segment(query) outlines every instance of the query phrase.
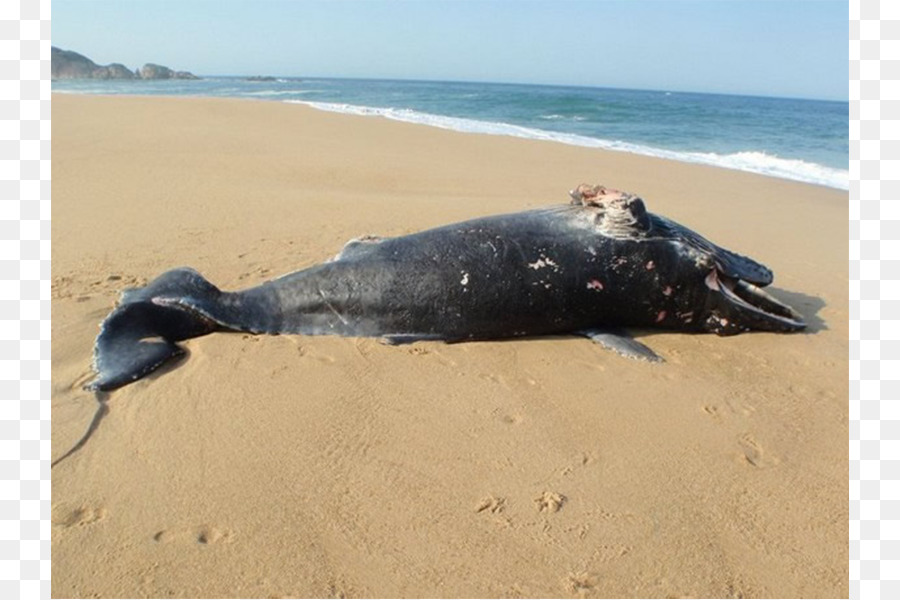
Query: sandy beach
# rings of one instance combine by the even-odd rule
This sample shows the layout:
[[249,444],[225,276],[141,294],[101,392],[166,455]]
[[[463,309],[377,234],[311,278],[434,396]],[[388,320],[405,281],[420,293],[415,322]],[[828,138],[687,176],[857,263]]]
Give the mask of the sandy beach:
[[775,271],[772,293],[802,313],[810,328],[800,335],[753,333],[730,337],[642,331],[639,338],[667,360],[659,365],[626,360],[579,337],[449,344],[427,342],[393,348],[372,339],[218,334],[187,341],[188,359],[108,396],[108,412],[84,447],[52,469],[52,596],[67,597],[848,597],[848,395],[847,192],[723,169],[538,141],[461,133],[274,102],[189,98],[53,95],[52,342],[52,457],[62,456],[81,436],[96,410],[95,398],[81,387],[91,379],[91,351],[98,327],[124,288],[141,285],[171,267],[192,266],[222,289],[235,290],[323,261],[360,234],[399,235],[474,217],[565,203],[568,190],[585,181],[639,193],[650,210],[679,221],[729,249],[751,256]]

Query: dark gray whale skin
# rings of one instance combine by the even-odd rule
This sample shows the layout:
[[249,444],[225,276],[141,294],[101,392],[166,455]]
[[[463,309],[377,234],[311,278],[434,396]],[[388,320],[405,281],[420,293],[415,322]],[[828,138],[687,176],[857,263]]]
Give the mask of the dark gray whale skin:
[[430,339],[451,342],[574,333],[586,335],[629,355],[607,332],[611,327],[648,327],[729,335],[748,330],[795,331],[805,326],[799,315],[758,288],[772,282],[772,271],[752,260],[722,248],[670,220],[647,212],[641,198],[599,187],[583,186],[572,192],[573,204],[472,220],[400,237],[350,241],[335,259],[242,291],[222,292],[191,268],[166,272],[145,287],[124,292],[119,305],[102,324],[93,355],[97,377],[88,389],[110,390],[139,379],[182,351],[174,342],[223,330],[263,333],[379,337],[392,344]]

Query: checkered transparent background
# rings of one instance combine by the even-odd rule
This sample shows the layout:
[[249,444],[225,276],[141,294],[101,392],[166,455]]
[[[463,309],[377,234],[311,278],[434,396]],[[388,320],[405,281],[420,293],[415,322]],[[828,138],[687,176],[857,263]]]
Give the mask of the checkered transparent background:
[[50,591],[50,343],[50,0],[0,0],[0,249],[0,435],[0,598],[48,598]]
[[[50,0],[0,0],[0,271],[0,541],[0,598],[50,598],[50,117]],[[850,0],[850,137],[851,141],[850,238],[850,592],[852,598],[900,598],[900,460],[889,460],[900,451],[900,372],[891,370],[900,364],[900,260],[891,258],[900,247],[900,0]]]
[[900,244],[900,84],[900,3],[896,0],[852,0],[850,7],[850,137],[851,141],[850,236],[850,440],[850,598],[900,598],[900,461],[896,460],[900,444],[900,372],[894,370],[900,360],[900,263],[896,258]]

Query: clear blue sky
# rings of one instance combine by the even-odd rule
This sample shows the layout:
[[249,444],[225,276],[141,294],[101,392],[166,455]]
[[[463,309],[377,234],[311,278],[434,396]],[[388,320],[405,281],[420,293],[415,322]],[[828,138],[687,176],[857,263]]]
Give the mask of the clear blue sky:
[[540,83],[835,99],[848,99],[848,4],[846,0],[588,1],[438,1],[127,0],[54,0],[52,6],[52,45],[82,53],[98,63],[122,62],[133,69],[149,61],[204,75],[268,74],[288,76],[385,78]]

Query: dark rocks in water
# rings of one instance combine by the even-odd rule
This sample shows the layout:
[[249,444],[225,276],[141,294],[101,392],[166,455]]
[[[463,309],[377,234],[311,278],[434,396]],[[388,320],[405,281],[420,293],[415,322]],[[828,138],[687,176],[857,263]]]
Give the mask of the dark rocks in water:
[[168,67],[151,63],[146,63],[138,72],[139,78],[147,80],[174,79],[181,79],[196,80],[200,78],[187,71],[174,71]]
[[173,75],[173,71],[167,67],[150,63],[148,63],[139,69],[138,74],[141,79],[171,79]]
[[174,71],[166,67],[149,63],[137,71],[132,71],[120,63],[113,63],[109,65],[98,65],[88,58],[76,52],[51,47],[51,79],[114,79],[123,80],[146,79],[200,79],[187,71]]
[[120,63],[113,63],[107,66],[99,68],[99,76],[96,72],[93,78],[108,79],[134,79],[136,74]]
[[244,78],[245,81],[254,82],[272,82],[277,81],[277,78],[272,76],[249,76]]

